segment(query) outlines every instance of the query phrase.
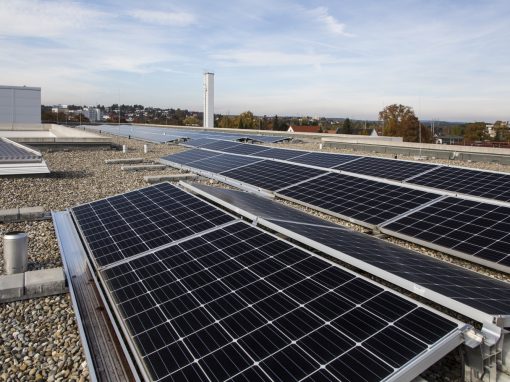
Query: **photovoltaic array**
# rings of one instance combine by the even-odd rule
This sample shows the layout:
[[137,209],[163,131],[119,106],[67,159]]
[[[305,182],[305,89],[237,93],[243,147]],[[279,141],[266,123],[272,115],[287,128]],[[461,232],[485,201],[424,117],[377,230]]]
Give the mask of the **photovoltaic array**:
[[[325,380],[377,381],[400,374],[409,363],[416,363],[446,341],[453,347],[457,346],[460,333],[458,324],[351,272],[250,225],[233,218],[212,205],[168,184],[160,184],[74,208],[73,213],[99,273],[99,279],[104,285],[110,303],[143,374],[151,380],[272,381]],[[184,236],[166,238],[166,244],[140,248],[137,257],[132,253],[106,258],[91,245],[97,237],[111,237],[116,244],[151,230],[169,215],[176,218],[188,230]],[[123,241],[112,232],[112,226],[118,226],[124,233]],[[135,220],[141,224],[133,226]]]
[[[441,298],[433,300],[444,305],[443,296],[463,305],[461,309],[457,308],[459,313],[480,320],[480,316],[486,316],[486,320],[493,321],[495,317],[508,316],[510,311],[510,284],[484,275],[390,243],[364,234],[352,231],[274,201],[241,191],[227,190],[193,183],[193,189],[201,190],[206,198],[214,197],[224,202],[227,209],[243,214],[242,210],[250,215],[244,215],[258,221],[258,225],[266,225],[265,221],[271,223],[270,229],[275,230],[275,226],[283,229],[283,233],[308,247],[313,246],[367,271],[369,265],[384,272],[376,275],[414,292],[418,290],[436,292]],[[446,302],[450,310],[456,304]],[[426,293],[429,299],[435,298]],[[476,310],[481,315],[475,315]]]

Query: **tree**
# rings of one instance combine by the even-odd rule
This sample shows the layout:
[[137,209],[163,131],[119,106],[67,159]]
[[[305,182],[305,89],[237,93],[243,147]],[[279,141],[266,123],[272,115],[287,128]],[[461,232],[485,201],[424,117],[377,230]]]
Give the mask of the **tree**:
[[510,139],[510,132],[508,122],[496,121],[494,124],[494,129],[496,133],[494,139],[497,142],[502,142],[509,141]]
[[419,142],[421,137],[421,142],[432,142],[432,135],[429,129],[420,123],[413,110],[411,107],[400,104],[393,104],[385,107],[379,114],[379,120],[383,121],[383,135],[390,136],[399,136],[403,137],[403,140],[409,142]]
[[352,130],[351,122],[349,118],[346,118],[343,123],[342,129],[342,133],[345,134],[352,134],[353,131]]
[[276,114],[273,118],[272,123],[272,130],[278,131],[279,129],[279,122],[278,117]]
[[187,116],[183,121],[184,125],[189,126],[196,126],[199,124],[199,120],[197,117],[193,116]]
[[238,118],[238,128],[241,129],[253,129],[259,126],[257,125],[256,127],[254,116],[252,112],[251,111],[247,111],[242,113],[241,113]]
[[467,143],[472,143],[478,141],[483,141],[489,138],[487,131],[485,122],[475,122],[466,124],[464,131],[464,138]]

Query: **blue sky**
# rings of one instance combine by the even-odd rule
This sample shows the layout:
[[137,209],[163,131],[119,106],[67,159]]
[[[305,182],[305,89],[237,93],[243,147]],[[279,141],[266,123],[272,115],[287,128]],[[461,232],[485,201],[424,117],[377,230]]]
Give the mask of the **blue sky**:
[[82,1],[0,0],[0,84],[42,86],[43,103],[108,104],[116,102],[202,110],[202,74],[205,70],[215,72],[215,113],[234,114],[247,110],[260,114],[334,116],[376,120],[379,110],[390,103],[402,103],[413,107],[419,118],[462,121],[510,119],[510,2],[506,0],[373,0],[281,1],[269,0],[247,1],[124,1],[118,0]]

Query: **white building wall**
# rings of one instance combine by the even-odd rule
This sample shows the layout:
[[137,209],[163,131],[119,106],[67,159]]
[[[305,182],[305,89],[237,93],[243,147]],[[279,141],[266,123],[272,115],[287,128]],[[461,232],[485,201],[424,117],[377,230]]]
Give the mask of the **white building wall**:
[[41,124],[41,88],[31,87],[5,86],[0,86],[0,128],[14,128],[17,126],[25,126],[35,124]]
[[203,126],[207,128],[214,128],[214,73],[204,73],[204,109]]

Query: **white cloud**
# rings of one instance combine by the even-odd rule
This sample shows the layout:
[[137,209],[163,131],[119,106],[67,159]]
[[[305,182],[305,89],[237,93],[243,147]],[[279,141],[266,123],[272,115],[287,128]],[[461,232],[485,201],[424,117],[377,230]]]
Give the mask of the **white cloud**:
[[177,26],[181,27],[190,25],[195,23],[196,18],[193,14],[185,12],[171,12],[155,11],[147,10],[137,9],[128,12],[128,15],[138,20],[146,23],[163,25],[170,26]]
[[67,32],[85,27],[90,28],[97,21],[106,16],[106,14],[81,5],[79,3],[59,0],[55,1],[25,0],[2,0],[0,3],[0,36],[17,36],[47,38],[56,37]]
[[307,66],[311,65],[315,66],[332,61],[331,57],[325,54],[301,53],[288,53],[275,50],[267,51],[241,49],[237,50],[225,50],[215,54],[211,55],[212,59],[219,61],[227,65],[240,66]]
[[318,7],[309,11],[309,12],[320,24],[325,26],[328,31],[332,33],[337,35],[348,36],[353,36],[345,31],[347,25],[341,23],[337,20],[331,15],[326,7]]

